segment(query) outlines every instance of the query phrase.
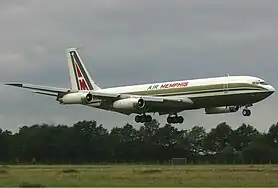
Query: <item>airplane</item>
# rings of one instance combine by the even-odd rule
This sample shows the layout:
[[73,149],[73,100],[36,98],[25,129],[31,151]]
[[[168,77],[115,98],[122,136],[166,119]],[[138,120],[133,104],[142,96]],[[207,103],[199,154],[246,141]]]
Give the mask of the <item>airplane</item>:
[[177,114],[187,110],[204,109],[206,114],[234,113],[243,108],[242,112],[243,116],[250,116],[251,112],[250,107],[272,95],[275,91],[274,87],[270,85],[260,78],[249,76],[228,76],[177,81],[171,81],[158,83],[144,84],[107,88],[100,88],[92,78],[84,65],[76,48],[67,48],[69,75],[70,73],[71,88],[61,88],[21,83],[5,83],[5,85],[19,87],[29,89],[34,93],[55,97],[58,102],[63,105],[84,105],[95,108],[127,115],[135,114],[135,123],[142,123],[152,121],[152,116],[148,114],[168,115],[167,119],[167,123],[176,124],[184,122],[184,118]]

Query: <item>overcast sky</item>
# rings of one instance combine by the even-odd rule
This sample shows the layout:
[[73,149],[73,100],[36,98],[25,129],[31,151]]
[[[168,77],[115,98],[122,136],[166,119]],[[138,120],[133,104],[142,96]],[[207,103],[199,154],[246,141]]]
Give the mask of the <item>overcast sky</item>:
[[[140,0],[135,1],[125,0],[74,1],[68,0],[50,1],[30,0],[21,1],[1,0],[0,8],[0,82],[15,81],[62,87],[69,87],[69,76],[67,67],[66,48],[71,47],[81,47],[80,54],[92,77],[102,87],[106,87],[172,80],[190,79],[204,77],[224,76],[227,72],[231,75],[251,75],[261,77],[277,89],[278,53],[278,1],[256,0],[212,0],[208,1],[189,0],[185,1],[165,0]],[[126,116],[110,112],[102,111],[87,107],[73,106],[61,106],[53,98],[32,94],[31,91],[4,86],[0,84],[0,128],[15,131],[23,125],[31,125],[37,123],[50,123],[71,125],[81,120],[95,120],[107,128],[123,125],[128,122],[138,127],[134,122],[134,116]],[[235,128],[244,123],[251,124],[261,131],[267,131],[270,125],[277,122],[278,98],[275,94],[252,107],[252,117],[243,117],[240,112],[234,114],[212,115],[205,115],[203,110],[183,112],[186,123],[174,125],[180,128],[190,128],[195,125],[201,125],[209,129],[224,121]],[[166,116],[161,117],[155,116],[163,126],[166,120]]]

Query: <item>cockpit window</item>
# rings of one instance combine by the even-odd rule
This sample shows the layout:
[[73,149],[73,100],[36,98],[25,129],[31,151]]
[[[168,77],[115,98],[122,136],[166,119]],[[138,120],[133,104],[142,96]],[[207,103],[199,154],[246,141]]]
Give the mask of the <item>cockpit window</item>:
[[262,81],[258,82],[263,85],[268,85],[266,82]]
[[252,84],[259,85],[259,84],[264,85],[269,85],[264,81],[255,81],[257,82],[252,82]]

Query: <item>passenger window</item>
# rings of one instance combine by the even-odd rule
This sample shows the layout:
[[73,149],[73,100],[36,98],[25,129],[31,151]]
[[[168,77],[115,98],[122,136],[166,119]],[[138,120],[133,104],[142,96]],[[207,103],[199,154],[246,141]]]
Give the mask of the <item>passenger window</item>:
[[252,82],[252,84],[257,85],[261,83],[258,82]]

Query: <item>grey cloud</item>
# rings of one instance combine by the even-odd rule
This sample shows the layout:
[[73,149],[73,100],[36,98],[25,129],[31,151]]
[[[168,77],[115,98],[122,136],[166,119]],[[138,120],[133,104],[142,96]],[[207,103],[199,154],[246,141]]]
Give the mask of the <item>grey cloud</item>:
[[[276,80],[278,39],[277,12],[277,1],[261,1],[257,0],[235,1],[214,0],[210,1],[126,1],[120,0],[80,1],[40,1],[35,0],[22,2],[14,1],[0,1],[0,21],[1,27],[0,44],[0,81],[17,81],[65,87],[69,87],[66,53],[66,48],[74,46],[81,47],[81,55],[94,79],[103,87],[132,84],[204,77],[221,76],[228,72],[235,75],[255,75],[265,79],[277,88]],[[0,118],[4,128],[15,129],[17,124],[30,124],[45,121],[65,124],[84,119],[96,119],[108,127],[127,122],[133,122],[133,116],[128,117],[85,107],[62,107],[53,100],[40,96],[35,96],[26,91],[5,87],[0,87],[1,99]],[[195,111],[183,113],[187,120],[186,127],[201,123],[209,128],[222,121],[227,121],[235,127],[244,122],[249,122],[262,130],[271,123],[275,123],[275,113],[277,109],[278,99],[274,96],[269,99],[253,107],[253,116],[247,119],[238,114],[214,116],[205,116],[203,111]],[[165,122],[165,117],[160,117],[161,123]]]

